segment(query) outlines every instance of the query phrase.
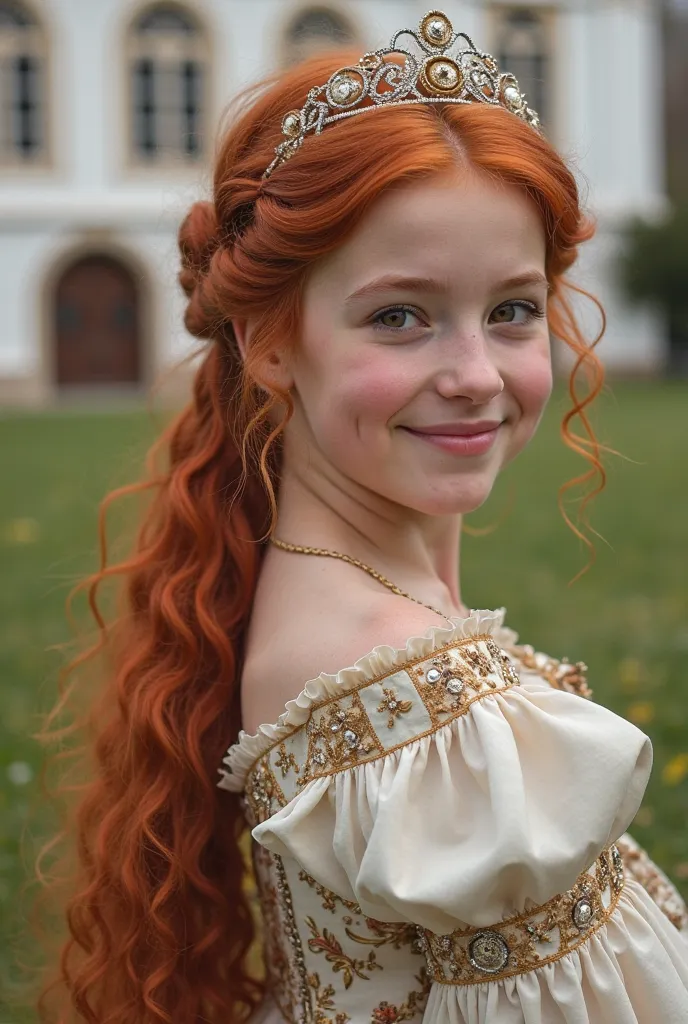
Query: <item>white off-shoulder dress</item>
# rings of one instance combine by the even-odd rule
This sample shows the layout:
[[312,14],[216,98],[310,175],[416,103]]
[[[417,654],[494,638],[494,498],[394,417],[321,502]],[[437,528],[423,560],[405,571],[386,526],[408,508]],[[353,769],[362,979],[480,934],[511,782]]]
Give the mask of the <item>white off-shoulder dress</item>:
[[269,995],[254,1021],[326,1024],[387,1024],[415,1020],[433,1024],[688,1024],[688,946],[685,905],[671,883],[626,833],[642,799],[651,770],[652,746],[641,730],[589,699],[581,665],[560,662],[518,644],[501,611],[482,611],[408,640],[403,650],[380,645],[353,666],[309,681],[274,725],[263,725],[255,736],[242,732],[222,763],[220,787],[241,794],[252,829],[254,862],[262,911]]

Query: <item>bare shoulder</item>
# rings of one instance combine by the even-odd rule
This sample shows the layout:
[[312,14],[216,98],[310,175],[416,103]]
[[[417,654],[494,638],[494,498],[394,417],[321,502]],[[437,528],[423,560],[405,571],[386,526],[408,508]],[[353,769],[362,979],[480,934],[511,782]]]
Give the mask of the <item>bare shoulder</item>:
[[242,709],[243,729],[253,734],[261,723],[274,723],[283,711],[286,702],[296,697],[303,689],[306,682],[325,672],[333,674],[352,665],[379,644],[403,648],[410,637],[423,634],[432,626],[448,624],[431,611],[395,595],[349,578],[345,587],[323,589],[310,581],[308,586],[300,587],[297,580],[290,580],[289,600],[257,602],[254,608],[242,678]]

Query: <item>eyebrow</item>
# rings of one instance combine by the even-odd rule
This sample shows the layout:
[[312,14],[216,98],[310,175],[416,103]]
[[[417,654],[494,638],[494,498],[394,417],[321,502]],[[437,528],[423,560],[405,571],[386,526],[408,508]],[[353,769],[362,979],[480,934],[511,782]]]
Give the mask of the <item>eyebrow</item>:
[[[387,275],[372,281],[353,292],[345,300],[346,304],[352,303],[359,299],[383,292],[398,290],[424,292],[437,294],[448,290],[448,284],[437,279],[409,276]],[[495,291],[506,291],[513,288],[523,287],[529,285],[539,285],[550,286],[547,278],[540,272],[536,270],[531,270],[504,280],[495,285]]]

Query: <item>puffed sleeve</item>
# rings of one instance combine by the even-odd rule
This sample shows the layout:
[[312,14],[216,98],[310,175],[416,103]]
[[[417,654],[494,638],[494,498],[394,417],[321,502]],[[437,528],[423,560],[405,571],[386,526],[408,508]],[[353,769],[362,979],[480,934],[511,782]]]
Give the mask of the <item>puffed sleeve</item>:
[[366,916],[379,920],[411,922],[442,936],[462,926],[484,928],[564,892],[625,831],[639,807],[651,771],[652,751],[649,739],[634,726],[598,704],[550,686],[532,675],[520,680],[515,666],[487,633],[477,630],[474,636],[459,636],[374,678],[348,678],[348,689],[335,684],[303,711],[304,724],[268,756],[292,757],[294,790],[286,793],[282,805],[252,829],[256,841],[275,853],[292,857],[318,882],[341,897],[358,903]]

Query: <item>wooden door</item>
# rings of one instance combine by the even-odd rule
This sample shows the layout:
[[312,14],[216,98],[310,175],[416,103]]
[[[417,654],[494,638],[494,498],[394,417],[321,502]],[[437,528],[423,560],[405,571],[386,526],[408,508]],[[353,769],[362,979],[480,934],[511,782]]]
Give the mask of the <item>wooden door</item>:
[[137,287],[130,272],[116,260],[107,256],[94,255],[82,259],[66,270],[57,287],[55,307],[56,377],[59,386],[91,386],[138,383],[141,378],[140,330]]

